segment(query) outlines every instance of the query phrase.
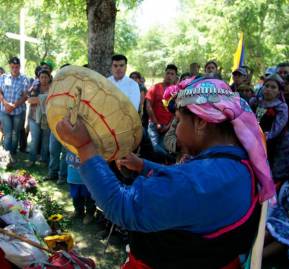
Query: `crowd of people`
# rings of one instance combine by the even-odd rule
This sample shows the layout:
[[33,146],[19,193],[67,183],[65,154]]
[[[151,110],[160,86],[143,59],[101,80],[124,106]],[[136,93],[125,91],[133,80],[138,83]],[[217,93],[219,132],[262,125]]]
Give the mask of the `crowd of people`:
[[[211,60],[206,63],[202,74],[199,63],[193,63],[187,68],[191,71],[179,75],[177,65],[169,64],[165,67],[163,80],[147,89],[142,75],[136,71],[126,76],[128,59],[122,54],[112,56],[111,75],[108,79],[127,97],[138,112],[143,124],[143,138],[136,155],[132,154],[121,160],[109,164],[97,155],[97,145],[88,142],[91,138],[80,120],[74,127],[65,118],[57,126],[59,137],[79,150],[79,158],[63,147],[49,129],[45,112],[45,103],[52,80],[53,65],[49,62],[42,62],[35,70],[35,78],[31,79],[20,73],[20,60],[16,57],[9,59],[10,73],[2,72],[0,79],[0,120],[4,137],[3,147],[11,153],[11,167],[17,160],[17,149],[29,153],[28,167],[38,165],[38,161],[47,164],[49,174],[44,180],[55,180],[59,184],[68,183],[75,210],[74,217],[83,219],[84,225],[92,222],[99,206],[103,211],[105,217],[118,226],[129,231],[130,252],[128,261],[122,268],[189,268],[193,264],[198,268],[239,268],[238,255],[248,252],[253,242],[260,215],[260,203],[273,197],[281,189],[278,204],[273,207],[268,218],[268,247],[263,254],[270,256],[277,247],[289,245],[287,228],[289,224],[289,157],[288,109],[289,99],[289,62],[281,63],[267,69],[256,85],[251,84],[253,72],[248,66],[242,66],[233,71],[231,86],[222,80],[222,74],[216,61]],[[122,167],[126,167],[135,173],[122,173]],[[28,132],[31,138],[27,146]],[[275,247],[269,245],[273,240]],[[97,216],[104,216],[98,211]]]

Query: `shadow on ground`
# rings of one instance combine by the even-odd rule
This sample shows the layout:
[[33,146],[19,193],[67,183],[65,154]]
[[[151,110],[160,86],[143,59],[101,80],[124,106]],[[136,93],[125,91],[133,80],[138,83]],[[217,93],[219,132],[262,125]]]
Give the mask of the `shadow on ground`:
[[[97,268],[102,269],[119,269],[121,264],[125,261],[126,257],[123,245],[119,242],[119,238],[116,237],[111,240],[115,244],[111,244],[110,243],[104,255],[104,250],[106,245],[106,241],[102,240],[103,230],[95,222],[84,226],[80,220],[72,220],[69,230],[73,235],[75,243],[75,248],[81,255],[92,258],[96,263]],[[17,164],[11,171],[12,172],[18,169],[27,169],[38,181],[40,190],[49,193],[52,199],[57,200],[57,202],[63,206],[65,212],[63,212],[64,217],[69,218],[72,216],[73,210],[72,202],[70,198],[67,184],[62,185],[58,185],[53,181],[43,181],[43,177],[47,176],[47,167],[41,164],[29,169],[24,168],[28,158],[27,154],[19,153]],[[286,253],[267,260],[263,261],[262,269],[289,269],[289,263]],[[4,173],[4,170],[0,170],[0,173]]]
[[[69,230],[73,235],[75,243],[75,250],[79,252],[81,255],[92,258],[95,261],[97,268],[104,269],[119,269],[121,263],[125,262],[125,253],[123,244],[116,238],[112,238],[112,243],[108,245],[108,246],[104,255],[104,251],[106,244],[106,240],[102,240],[103,236],[103,229],[95,222],[88,225],[82,224],[81,220],[72,220]],[[61,185],[57,185],[55,181],[43,181],[43,179],[47,174],[47,167],[42,164],[38,164],[32,168],[27,169],[26,166],[28,155],[20,152],[15,166],[7,172],[12,172],[20,169],[24,169],[30,172],[38,181],[38,188],[42,191],[46,192],[50,195],[52,199],[64,207],[63,217],[70,219],[73,213],[73,208],[72,201],[69,195],[68,184]],[[5,170],[0,170],[0,174],[5,173]]]

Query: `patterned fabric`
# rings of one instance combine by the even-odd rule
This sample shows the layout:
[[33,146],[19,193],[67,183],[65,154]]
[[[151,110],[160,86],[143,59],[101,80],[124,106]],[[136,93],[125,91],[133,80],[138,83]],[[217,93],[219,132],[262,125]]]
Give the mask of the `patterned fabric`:
[[177,94],[176,105],[187,107],[193,113],[204,120],[213,123],[220,123],[229,120],[233,127],[236,135],[240,142],[247,152],[252,163],[252,167],[258,179],[261,186],[260,191],[260,201],[262,202],[274,196],[275,192],[275,187],[271,175],[270,168],[267,161],[267,157],[263,140],[263,136],[258,123],[254,114],[246,101],[240,97],[238,93],[233,93],[228,85],[223,80],[204,78],[193,80],[186,80],[179,85],[168,88],[164,95],[164,99],[168,100]]
[[289,134],[286,127],[288,122],[288,107],[279,97],[269,102],[261,98],[252,100],[251,103],[256,106],[256,113],[257,119],[262,129],[266,135],[268,157],[272,172],[273,178],[276,181],[283,180],[287,180],[289,177]]
[[289,183],[287,180],[282,186],[280,190],[278,201],[278,205],[275,206],[271,211],[268,217],[267,224],[267,226],[268,230],[273,237],[278,241],[283,244],[285,244],[289,246]]
[[[67,182],[73,185],[83,184],[83,182],[81,178],[79,169],[80,165],[80,161],[78,157],[69,151],[66,154],[67,172]],[[72,197],[74,197],[73,195]]]
[[266,136],[267,140],[275,138],[279,135],[280,135],[284,128],[287,124],[288,120],[288,107],[286,103],[277,98],[274,100],[269,102],[264,101],[266,100],[259,101],[257,104],[256,115],[258,121],[261,125],[262,126],[261,122],[263,117],[265,116],[274,118],[272,125],[270,129],[271,130],[264,130],[262,131],[266,132]]
[[[18,77],[14,77],[10,74],[3,74],[0,78],[0,87],[2,91],[5,100],[10,103],[14,103],[22,97],[25,92],[26,91],[27,91],[30,85],[29,79],[24,75],[19,75]],[[10,115],[17,115],[25,111],[26,107],[25,103],[24,102],[23,104],[10,113]],[[1,102],[0,109],[2,112],[6,112],[4,106]]]

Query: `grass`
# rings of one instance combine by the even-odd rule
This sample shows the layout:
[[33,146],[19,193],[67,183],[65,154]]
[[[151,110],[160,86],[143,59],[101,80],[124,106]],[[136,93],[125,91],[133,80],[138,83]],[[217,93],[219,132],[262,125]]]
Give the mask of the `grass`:
[[[98,225],[94,222],[88,225],[83,225],[81,220],[72,220],[68,230],[71,232],[73,236],[75,244],[75,250],[80,254],[86,257],[92,258],[95,262],[97,268],[104,269],[119,269],[121,263],[125,262],[125,257],[124,246],[118,242],[117,244],[111,244],[110,243],[104,255],[105,244],[106,246],[106,240],[102,240],[102,231]],[[27,169],[25,165],[28,158],[27,154],[19,153],[17,157],[17,163],[13,169],[8,170],[10,173],[19,169],[24,169],[28,171],[37,179],[39,190],[48,193],[50,197],[63,207],[64,212],[61,212],[65,218],[70,219],[73,213],[73,208],[72,201],[69,195],[68,184],[61,185],[57,185],[55,181],[43,181],[43,177],[47,176],[47,167],[42,164],[37,165],[32,168]],[[0,168],[0,174],[6,173],[6,171]],[[112,238],[113,243],[117,241],[115,238]]]

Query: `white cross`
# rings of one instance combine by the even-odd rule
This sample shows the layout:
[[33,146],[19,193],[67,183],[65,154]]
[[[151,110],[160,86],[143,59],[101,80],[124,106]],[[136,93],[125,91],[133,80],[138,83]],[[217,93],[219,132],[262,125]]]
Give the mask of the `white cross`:
[[33,43],[40,44],[40,40],[39,40],[35,38],[26,36],[25,33],[25,19],[26,11],[23,7],[20,12],[20,34],[16,34],[8,32],[7,31],[6,35],[8,38],[20,40],[20,56],[21,68],[21,72],[25,73],[25,42],[29,42]]

